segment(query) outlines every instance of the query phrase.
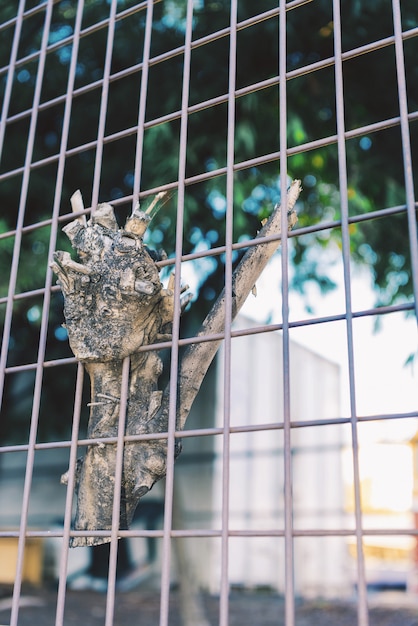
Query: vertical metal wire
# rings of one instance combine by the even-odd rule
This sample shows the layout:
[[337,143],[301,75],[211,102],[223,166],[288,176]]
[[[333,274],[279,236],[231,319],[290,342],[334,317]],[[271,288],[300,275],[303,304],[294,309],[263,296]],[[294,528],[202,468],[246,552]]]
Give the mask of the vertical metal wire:
[[400,111],[400,121],[403,153],[407,211],[408,219],[410,248],[411,254],[411,267],[415,308],[415,314],[418,322],[418,240],[413,172],[408,115],[408,105],[402,33],[401,12],[399,0],[392,0],[392,5],[395,40],[395,49],[398,89],[398,99]]
[[[12,264],[10,272],[8,292],[4,323],[0,357],[0,408],[2,404],[4,386],[4,375],[7,359],[13,308],[13,297],[15,292],[18,266],[21,243],[21,229],[23,225],[25,208],[25,203],[21,201],[17,219],[15,240],[13,250]],[[3,154],[4,139],[6,128],[6,121],[9,108],[14,76],[15,66],[19,44],[22,25],[25,0],[21,0],[19,6],[12,47],[0,122],[0,162]]]
[[[44,303],[41,325],[32,409],[26,466],[19,535],[16,571],[13,596],[10,626],[17,626],[19,603],[22,579],[26,529],[27,525],[29,503],[32,480],[40,401],[42,381],[44,355],[46,342],[47,318],[48,312]],[[45,18],[40,51],[29,133],[19,207],[17,231],[14,249],[13,268],[11,275],[7,307],[10,315],[8,327],[5,322],[5,335],[9,338],[14,295],[16,284],[18,261],[20,250],[22,231],[30,174],[30,165],[32,158],[42,83],[44,72],[47,46],[52,15],[53,1],[49,0],[45,10]]]
[[72,507],[75,484],[75,480],[77,457],[77,446],[79,431],[84,375],[84,367],[80,362],[78,365],[75,392],[73,419],[68,476],[68,480],[64,516],[64,523],[60,563],[55,626],[63,626],[64,622],[64,614],[66,591],[66,582],[68,563],[69,544],[72,516]]
[[353,334],[353,324],[351,298],[350,254],[350,241],[349,226],[347,170],[345,136],[343,71],[342,60],[341,21],[340,0],[333,0],[334,43],[337,136],[339,180],[341,211],[342,248],[346,315],[346,330],[348,354],[348,365],[352,444],[354,487],[355,515],[355,531],[357,551],[358,620],[358,626],[368,626],[367,590],[363,546],[363,537],[360,482],[358,429],[357,420],[355,380]]
[[113,626],[115,599],[116,577],[116,572],[118,548],[118,537],[120,514],[121,492],[123,469],[123,464],[124,442],[127,407],[129,388],[129,380],[130,360],[128,356],[123,360],[120,400],[120,406],[115,465],[114,490],[112,516],[111,539],[109,562],[105,626]]
[[[15,238],[11,271],[9,281],[8,295],[3,328],[3,335],[1,344],[0,361],[0,409],[2,405],[5,377],[5,369],[7,360],[13,309],[13,298],[16,286],[16,282],[20,248],[21,244],[21,231],[18,227],[22,227],[23,223],[25,206],[23,204],[21,213],[18,216],[18,224],[17,222],[18,233]],[[21,33],[25,0],[20,0],[16,21],[11,52],[10,57],[0,121],[0,163],[2,158],[7,119],[12,91],[14,74]]]
[[162,556],[160,614],[160,626],[168,626],[170,582],[171,547],[172,510],[173,506],[174,459],[177,400],[177,382],[178,374],[180,315],[181,263],[183,240],[185,188],[188,123],[188,110],[190,79],[191,49],[193,22],[193,0],[188,0],[187,5],[182,92],[178,181],[178,195],[176,225],[175,262],[174,306],[170,371],[168,436],[167,443],[167,463]]
[[23,19],[23,15],[25,4],[25,0],[20,0],[18,10],[14,34],[7,75],[6,84],[0,120],[0,162],[2,157],[6,124],[8,113],[13,84],[13,80],[21,32]]
[[141,180],[143,159],[144,133],[144,127],[148,86],[149,64],[151,43],[151,39],[153,19],[153,0],[148,0],[143,51],[141,78],[138,115],[137,132],[137,137],[135,161],[132,210],[134,210],[139,199],[139,195]]
[[[115,488],[114,495],[112,517],[111,544],[110,548],[105,626],[112,626],[114,616],[118,543],[118,535],[120,512],[121,487],[123,467],[123,452],[129,382],[129,359],[125,359],[123,365],[119,425],[116,458]],[[153,4],[152,0],[147,3],[147,12],[143,53],[138,119],[138,126],[133,203],[134,209],[138,199],[142,168],[144,123],[147,91],[149,60],[151,40],[153,9]],[[103,113],[100,140],[101,152],[103,148],[103,142],[108,91],[108,80],[110,75],[112,44],[113,46],[115,8],[112,17],[113,21],[112,34],[109,26],[108,43],[105,70],[106,93],[102,90],[102,109]],[[100,170],[102,156],[96,152],[96,173]],[[92,205],[96,207],[98,196],[98,186],[94,188]],[[100,181],[100,173],[94,178],[98,185]]]
[[285,569],[285,616],[286,626],[294,626],[295,620],[294,591],[293,516],[292,473],[292,461],[290,415],[290,361],[289,338],[289,309],[288,246],[287,187],[288,183],[287,168],[287,90],[286,77],[287,67],[286,4],[285,0],[281,0],[279,18],[279,107],[280,182],[281,196],[281,263],[282,285],[282,309],[283,325],[282,336],[283,374],[284,464],[284,507]]
[[104,67],[99,118],[97,140],[95,162],[91,202],[92,212],[96,209],[98,203],[102,164],[103,152],[103,142],[105,131],[107,108],[109,89],[109,80],[111,68],[115,27],[115,18],[117,6],[117,0],[111,0],[110,15],[108,25],[108,33],[106,47],[106,51]]
[[223,443],[222,466],[222,517],[221,540],[221,576],[219,620],[220,626],[227,626],[229,622],[229,503],[230,475],[230,423],[231,401],[231,334],[233,298],[232,289],[232,255],[233,233],[234,183],[235,139],[235,99],[236,77],[237,33],[237,0],[231,0],[230,11],[229,79],[228,90],[227,146],[226,213],[225,254],[225,301],[224,354],[223,397]]
[[[80,33],[85,0],[78,1],[67,87],[65,106],[61,138],[60,153],[56,181],[53,211],[53,219],[50,238],[49,259],[55,247],[57,231],[57,220],[59,213],[65,164],[65,158],[68,141],[72,107],[72,101],[77,63]],[[74,410],[72,444],[70,454],[69,476],[64,517],[64,533],[62,549],[57,601],[56,626],[62,626],[63,622],[66,585],[66,575],[68,559],[69,535],[71,522],[72,502],[74,487],[74,477],[76,458],[76,444],[80,416],[83,373],[82,367],[78,366],[77,381],[75,395],[75,405]],[[48,270],[45,289],[44,310],[49,307],[52,277],[51,270]]]

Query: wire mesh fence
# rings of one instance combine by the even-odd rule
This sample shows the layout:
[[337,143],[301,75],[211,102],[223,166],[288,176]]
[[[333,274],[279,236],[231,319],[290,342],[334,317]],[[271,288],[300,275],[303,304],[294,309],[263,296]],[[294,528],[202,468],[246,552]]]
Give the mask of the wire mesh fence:
[[[0,8],[1,151],[0,180],[3,209],[0,219],[0,307],[3,332],[0,364],[2,501],[0,551],[6,573],[11,550],[13,592],[9,625],[24,623],[22,595],[25,582],[38,582],[44,574],[28,563],[40,563],[49,549],[56,583],[53,624],[68,623],[68,591],[82,585],[76,552],[91,580],[105,579],[106,603],[100,623],[115,624],[115,603],[130,579],[119,575],[124,565],[139,588],[152,569],[158,596],[159,625],[174,624],[172,582],[178,582],[186,601],[180,623],[236,623],[231,588],[269,588],[278,594],[273,617],[258,615],[258,623],[305,624],[298,608],[299,596],[354,597],[358,626],[374,623],[368,596],[375,562],[392,563],[390,582],[399,584],[396,573],[408,571],[413,584],[416,526],[412,499],[398,516],[372,505],[362,453],[369,426],[383,428],[388,444],[412,443],[399,449],[398,470],[387,476],[397,484],[408,482],[412,494],[416,399],[405,399],[404,389],[372,389],[372,372],[364,374],[361,324],[393,318],[414,352],[417,346],[411,319],[417,316],[418,254],[413,162],[417,151],[418,96],[415,65],[418,25],[413,1],[382,0],[373,8],[333,0],[273,2],[191,0],[151,1],[21,0]],[[169,401],[166,429],[157,434],[130,434],[124,426],[129,407],[129,360],[124,360],[118,404],[119,429],[112,436],[92,435],[88,425],[89,390],[83,368],[69,348],[61,292],[50,266],[55,250],[72,250],[61,230],[72,221],[93,219],[100,203],[112,203],[121,229],[138,204],[145,207],[162,191],[170,199],[153,219],[145,238],[149,250],[167,250],[155,258],[163,283],[172,287],[174,306],[171,338],[140,348],[141,355],[162,349]],[[79,529],[73,524],[79,457],[94,448],[115,450],[111,528]],[[166,477],[140,503],[130,529],[119,527],[126,446],[163,440],[166,451]],[[183,431],[176,420],[181,362],[187,347],[223,341],[215,366],[210,368]],[[235,268],[247,249],[259,249],[275,240],[282,252],[271,260],[254,305],[235,321]],[[298,345],[306,332],[319,333],[339,352],[339,364]],[[222,333],[199,333],[197,328],[224,289]],[[287,233],[287,191],[292,178],[302,178],[297,227]],[[356,268],[367,265],[375,284],[375,298],[365,304],[357,291]],[[275,203],[282,202],[281,233],[256,236]],[[384,410],[359,410],[363,383],[371,395],[391,397]],[[195,297],[181,321],[182,275],[191,283]],[[326,310],[316,315],[307,305],[312,289],[320,289]],[[76,538],[104,539],[106,548],[68,548]],[[206,617],[199,601],[202,588],[217,600]],[[389,345],[380,365],[400,370]],[[340,296],[336,304],[326,299],[336,275]],[[79,188],[85,201],[71,211],[70,197]],[[305,294],[305,309],[294,306],[294,289]],[[391,426],[412,434],[391,441]],[[266,301],[268,308],[249,320],[248,314]],[[347,393],[345,408],[341,404],[340,381]],[[147,566],[130,570],[130,558]],[[180,437],[185,450],[175,463]],[[66,486],[59,486],[60,474],[66,472]]]

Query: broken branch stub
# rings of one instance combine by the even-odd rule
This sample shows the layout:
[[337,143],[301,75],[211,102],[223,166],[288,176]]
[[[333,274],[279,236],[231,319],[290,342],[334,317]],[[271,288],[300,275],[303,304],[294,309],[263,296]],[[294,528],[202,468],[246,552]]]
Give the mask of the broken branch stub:
[[[119,417],[123,359],[130,357],[129,391],[126,419],[126,435],[168,433],[169,385],[163,390],[158,389],[158,380],[162,370],[161,360],[156,351],[140,351],[142,347],[170,338],[174,307],[174,279],[171,275],[167,289],[161,285],[158,268],[143,243],[143,235],[150,222],[150,215],[137,207],[122,229],[118,226],[111,204],[100,204],[88,222],[82,214],[63,228],[80,259],[75,262],[67,252],[56,252],[51,266],[56,274],[64,296],[64,315],[71,348],[76,358],[84,364],[91,380],[91,400],[87,437],[92,440],[117,436]],[[78,463],[76,480],[77,507],[74,525],[75,530],[111,530],[116,462],[116,443],[94,444],[88,446],[84,459]],[[119,528],[128,528],[139,501],[166,472],[167,438],[125,442],[124,448]],[[183,429],[195,397],[219,345],[219,340],[193,343],[186,351],[180,362],[177,407],[177,430]],[[280,241],[276,240],[250,247],[233,274],[233,318],[239,310]],[[223,292],[201,327],[200,336],[223,332],[225,317],[225,300]],[[256,238],[261,238],[281,233],[281,208],[277,207]],[[301,189],[299,181],[293,181],[288,193],[288,229],[292,229],[297,219],[293,208]],[[71,546],[94,545],[109,541],[110,537],[78,536],[71,539]],[[81,194],[77,191],[71,199],[73,211],[83,211]],[[181,310],[190,302],[190,294],[181,295]],[[180,442],[176,441],[176,457],[181,450]]]

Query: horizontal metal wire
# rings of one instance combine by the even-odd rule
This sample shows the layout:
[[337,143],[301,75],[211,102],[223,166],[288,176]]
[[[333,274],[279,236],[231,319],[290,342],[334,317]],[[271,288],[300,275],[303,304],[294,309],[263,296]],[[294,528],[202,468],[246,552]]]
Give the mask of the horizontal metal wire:
[[[22,15],[22,19],[28,19],[41,12],[45,11],[45,6],[41,3],[36,6],[30,9],[23,11]],[[16,17],[14,17],[4,22],[0,23],[0,32],[15,25],[19,19]],[[57,4],[61,1],[59,0],[51,0],[53,6]],[[5,69],[1,67],[0,72],[1,72]]]
[[[371,317],[379,315],[386,315],[392,313],[405,312],[414,310],[414,302],[405,302],[397,304],[377,307],[353,312],[352,314],[353,318]],[[289,328],[295,328],[346,320],[346,313],[332,315],[293,321],[289,321]],[[279,331],[283,329],[283,323],[260,325],[245,329],[231,330],[230,336],[233,338],[259,334],[269,332]],[[216,334],[204,334],[186,338],[181,338],[176,342],[180,346],[185,346],[200,343],[223,340],[225,339],[225,333],[218,333]],[[74,357],[68,357],[66,358],[43,361],[43,367],[48,368],[73,364],[77,362]],[[138,352],[145,352],[170,348],[172,347],[173,341],[166,341],[155,344],[151,344],[139,347]],[[10,366],[4,369],[6,374],[12,374],[21,371],[35,370],[38,363],[29,363],[29,364]]]
[[[348,528],[321,528],[308,529],[293,529],[292,534],[293,538],[302,537],[355,537],[355,530]],[[418,529],[400,527],[396,528],[365,528],[362,533],[364,537],[390,537],[395,536],[418,537]],[[219,538],[223,535],[221,529],[209,529],[196,528],[192,529],[171,529],[169,535],[173,538]],[[276,529],[239,530],[229,528],[228,537],[271,537],[284,538],[284,530]],[[156,530],[130,529],[132,530],[119,530],[117,535],[121,538],[154,538],[159,539],[164,537],[164,530]],[[63,538],[63,530],[52,529],[47,531],[37,530],[28,530],[24,535],[28,538]],[[71,530],[70,537],[110,537],[110,531],[77,531]],[[18,538],[20,532],[13,530],[0,530],[0,538]]]
[[[373,210],[366,213],[347,217],[351,225],[352,224],[402,213],[407,211],[407,205],[398,205],[381,209]],[[313,225],[297,228],[289,233],[287,237],[293,237],[325,230],[341,227],[341,219],[331,221],[321,221]],[[265,237],[259,237],[255,239],[250,239],[232,244],[234,250],[243,249],[252,245],[257,245],[277,239],[281,240],[281,234]],[[200,252],[182,255],[182,261],[186,261],[225,253],[225,246],[219,246]],[[53,222],[50,218],[21,227],[20,232],[29,233],[48,226]],[[141,198],[156,194],[162,191],[166,191],[177,188],[177,183],[172,183],[153,188],[145,192],[139,193]],[[82,211],[74,212],[69,212],[58,217],[60,223],[72,220],[82,215],[89,215],[92,208],[87,208]],[[131,203],[134,195],[130,195],[110,201],[115,206]],[[0,234],[0,240],[16,236],[16,230],[9,230]],[[155,263],[160,268],[174,264],[174,258]],[[310,149],[316,149],[318,145],[305,144],[307,150],[289,151],[289,154],[298,154]],[[225,174],[217,169],[215,173],[211,172],[211,176],[205,176],[205,178],[212,178]],[[358,132],[358,136],[371,132],[368,127],[363,127],[363,132]],[[186,185],[201,181],[195,181],[194,177],[186,180]],[[418,211],[418,201],[414,206]],[[418,111],[414,116],[418,120]],[[0,304],[6,299],[0,298]],[[396,121],[399,125],[399,117]],[[235,168],[239,169],[239,163]],[[19,293],[14,297],[20,297]],[[245,166],[251,167],[253,164]]]
[[[290,421],[290,428],[297,429],[325,426],[346,425],[351,423],[352,417],[336,417],[332,418]],[[265,431],[282,431],[285,424],[281,421],[271,423],[265,423],[237,426],[231,426],[229,430],[231,434],[264,432]],[[357,422],[362,423],[367,423],[381,421],[413,419],[418,417],[418,410],[412,412],[381,414],[362,416],[357,416]],[[175,436],[181,439],[198,437],[221,436],[225,433],[222,428],[199,428],[197,429],[188,429],[175,432]],[[124,443],[132,443],[143,441],[163,440],[168,438],[168,432],[163,432],[156,434],[125,435]],[[77,440],[77,446],[82,447],[92,445],[115,445],[118,441],[116,437],[95,437],[93,438],[85,438]],[[65,449],[71,447],[71,440],[58,440],[56,441],[40,442],[35,444],[35,450]],[[19,452],[24,452],[28,450],[28,444],[0,445],[0,454],[5,454]]]

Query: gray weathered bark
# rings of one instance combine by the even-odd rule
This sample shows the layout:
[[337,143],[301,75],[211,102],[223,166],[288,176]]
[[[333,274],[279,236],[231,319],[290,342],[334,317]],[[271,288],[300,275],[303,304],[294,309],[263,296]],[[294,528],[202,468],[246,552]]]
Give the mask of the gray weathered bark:
[[[91,396],[88,439],[117,437],[123,360],[130,356],[129,396],[126,419],[126,435],[134,435],[163,433],[168,431],[169,384],[163,392],[158,387],[158,379],[162,371],[161,359],[155,351],[137,351],[142,347],[169,339],[174,307],[173,278],[165,290],[160,282],[158,269],[143,243],[142,238],[151,218],[137,208],[122,230],[118,226],[111,205],[101,204],[88,222],[79,217],[63,228],[79,256],[79,261],[73,261],[68,253],[56,251],[52,265],[64,296],[64,312],[70,345],[77,359],[84,363],[91,380]],[[90,444],[77,472],[77,509],[74,527],[78,530],[110,530],[112,525],[112,508],[116,459],[116,444]],[[125,443],[124,450],[120,520],[120,529],[128,528],[139,501],[166,472],[167,439],[149,439]],[[185,352],[180,362],[177,407],[177,429],[182,430],[206,372],[218,349],[220,340],[193,343]],[[238,312],[281,240],[277,239],[249,247],[233,274],[232,285],[232,318]],[[223,332],[225,316],[225,295],[223,291],[204,322],[198,336],[204,337]],[[281,234],[281,211],[278,205],[255,239]],[[294,181],[289,189],[287,201],[289,231],[297,221],[294,205],[300,192],[300,181]],[[110,540],[108,537],[72,537],[71,546],[96,545]],[[82,206],[81,194],[77,191],[72,198],[73,210],[78,211]],[[181,296],[181,309],[186,306],[191,296]],[[180,442],[176,441],[176,457],[181,450]]]

